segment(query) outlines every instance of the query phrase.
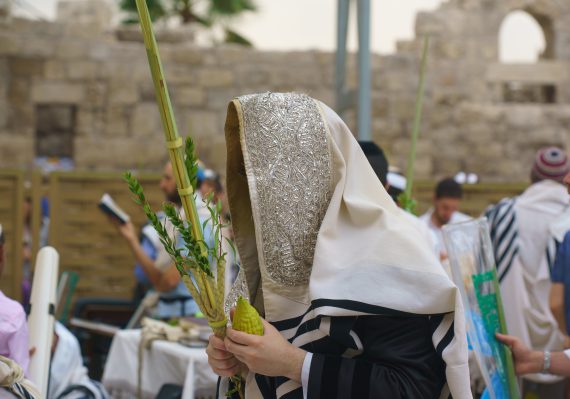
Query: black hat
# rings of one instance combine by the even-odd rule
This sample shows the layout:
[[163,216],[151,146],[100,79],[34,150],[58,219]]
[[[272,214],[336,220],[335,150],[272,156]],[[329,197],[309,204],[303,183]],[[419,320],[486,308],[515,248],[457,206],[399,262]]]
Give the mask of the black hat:
[[388,165],[388,161],[382,149],[372,141],[358,141],[359,144],[364,153],[377,176],[381,182],[383,186],[386,186],[387,181]]

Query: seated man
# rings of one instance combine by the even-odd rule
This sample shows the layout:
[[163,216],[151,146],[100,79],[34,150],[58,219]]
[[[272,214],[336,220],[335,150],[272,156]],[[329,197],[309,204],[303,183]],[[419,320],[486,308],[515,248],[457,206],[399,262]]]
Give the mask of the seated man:
[[84,366],[79,343],[76,337],[64,326],[60,323],[56,322],[54,328],[54,340],[53,351],[50,368],[50,374],[48,398],[59,399],[74,399],[78,398],[87,399],[104,399],[108,397],[108,393],[100,383],[90,379],[88,375],[88,369]]
[[[151,288],[160,293],[160,297],[155,316],[162,319],[195,314],[200,310],[183,283],[174,264],[164,249],[157,234],[151,224],[143,227],[140,241],[134,226],[130,221],[122,225],[114,219],[109,218],[127,242],[137,261],[135,269],[135,274],[139,283],[147,284]],[[169,162],[165,165],[160,185],[161,190],[165,193],[165,199],[180,208],[181,201],[178,193],[171,163]],[[175,237],[178,245],[183,248],[184,243],[180,237]],[[158,214],[160,220],[165,217],[162,212]]]

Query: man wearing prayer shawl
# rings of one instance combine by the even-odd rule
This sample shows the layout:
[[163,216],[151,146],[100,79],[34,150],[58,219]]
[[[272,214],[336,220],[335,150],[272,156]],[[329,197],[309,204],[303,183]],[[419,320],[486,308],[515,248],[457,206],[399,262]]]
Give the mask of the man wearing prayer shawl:
[[322,103],[302,94],[265,93],[240,97],[230,103],[226,123],[228,197],[237,248],[242,262],[240,274],[229,298],[232,302],[239,291],[246,295],[264,318],[264,336],[255,336],[229,329],[224,342],[212,336],[207,350],[211,366],[218,375],[230,376],[240,371],[245,377],[245,398],[344,398],[471,398],[463,310],[458,291],[418,232],[401,214],[382,186],[350,131],[336,113]]
[[[532,184],[520,196],[504,199],[486,212],[490,227],[490,232],[504,307],[507,327],[509,334],[519,337],[525,345],[537,350],[545,350],[558,351],[563,349],[565,337],[550,309],[549,298],[551,286],[551,267],[554,262],[556,246],[554,230],[570,229],[570,225],[565,225],[570,219],[564,217],[570,210],[566,189],[563,184],[563,178],[570,170],[570,160],[563,150],[555,147],[546,147],[537,152],[531,171]],[[553,383],[561,378],[545,374],[530,374],[524,378],[539,383]]]

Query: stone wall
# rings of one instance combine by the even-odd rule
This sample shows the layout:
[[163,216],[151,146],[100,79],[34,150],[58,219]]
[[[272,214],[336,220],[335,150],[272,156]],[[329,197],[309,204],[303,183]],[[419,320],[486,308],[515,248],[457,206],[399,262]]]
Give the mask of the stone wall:
[[[422,36],[429,33],[431,40],[423,122],[416,166],[419,178],[432,178],[452,174],[461,169],[477,173],[486,181],[526,181],[534,150],[546,144],[555,144],[570,148],[570,80],[567,72],[570,67],[570,8],[564,9],[556,0],[449,0],[437,12],[417,14],[416,40],[399,43],[397,54],[373,57],[373,138],[386,149],[392,163],[404,168],[408,149],[418,77],[419,51]],[[136,32],[103,30],[100,23],[33,22],[14,18],[0,21],[0,167],[30,167],[36,154],[39,108],[54,104],[54,115],[66,115],[60,124],[64,130],[70,122],[74,131],[72,156],[78,169],[121,170],[126,168],[157,169],[166,157],[157,108],[144,48]],[[334,107],[334,54],[321,52],[264,52],[236,47],[201,48],[192,44],[189,32],[163,31],[159,37],[161,54],[180,132],[195,137],[199,153],[208,165],[223,171],[225,160],[223,127],[227,103],[236,95],[261,91],[304,91]],[[551,58],[521,71],[519,67],[498,64],[498,34],[501,22],[509,11],[524,9],[549,22],[553,37]],[[503,102],[502,91],[513,75],[518,81],[552,85],[556,91],[556,101],[551,104]],[[354,132],[354,112],[349,112],[343,116]],[[355,69],[351,59],[349,83],[355,84]],[[545,76],[536,82],[531,81],[533,76]],[[118,41],[117,36],[127,37],[130,41]]]

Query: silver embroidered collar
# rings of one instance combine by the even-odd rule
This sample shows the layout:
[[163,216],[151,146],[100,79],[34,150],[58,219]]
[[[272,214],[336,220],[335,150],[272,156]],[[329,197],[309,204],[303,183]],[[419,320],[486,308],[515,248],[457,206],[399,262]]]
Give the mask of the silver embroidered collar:
[[247,173],[254,182],[255,190],[250,190],[252,204],[256,204],[257,213],[256,218],[260,224],[257,230],[261,232],[261,251],[268,276],[276,282],[290,287],[308,284],[311,271],[318,232],[332,195],[332,171],[327,132],[323,118],[316,102],[306,95],[294,93],[266,93],[239,97],[242,110],[244,139],[242,145]]

